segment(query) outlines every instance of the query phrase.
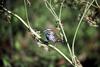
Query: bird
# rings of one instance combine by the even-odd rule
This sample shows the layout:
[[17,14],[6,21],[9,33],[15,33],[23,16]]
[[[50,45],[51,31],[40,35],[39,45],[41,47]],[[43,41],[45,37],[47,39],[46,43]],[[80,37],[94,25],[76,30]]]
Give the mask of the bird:
[[62,37],[59,31],[55,31],[54,29],[48,28],[45,30],[44,29],[45,38],[46,36],[46,41],[52,43],[63,43],[64,42],[63,37],[63,35]]
[[55,43],[56,41],[56,35],[52,29],[48,29],[44,30],[44,33],[46,37],[47,41],[50,41]]

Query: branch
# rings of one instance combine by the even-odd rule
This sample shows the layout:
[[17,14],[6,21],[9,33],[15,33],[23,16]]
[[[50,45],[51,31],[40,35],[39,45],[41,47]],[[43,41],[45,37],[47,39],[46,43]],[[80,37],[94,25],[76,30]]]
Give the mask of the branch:
[[32,33],[34,35],[38,38],[40,39],[42,37],[36,33],[35,30],[28,26],[28,25],[21,17],[14,13],[10,11],[5,8],[3,8],[7,13],[11,14],[21,21],[29,30],[30,28],[30,30]]
[[53,48],[55,50],[66,59],[69,63],[73,65],[72,61],[67,57],[66,58],[65,54],[62,53],[59,49],[54,46],[49,44],[49,47]]

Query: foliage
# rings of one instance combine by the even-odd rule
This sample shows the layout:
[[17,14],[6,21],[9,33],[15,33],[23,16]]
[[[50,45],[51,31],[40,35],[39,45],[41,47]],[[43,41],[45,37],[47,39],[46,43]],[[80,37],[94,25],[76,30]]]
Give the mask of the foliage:
[[[42,48],[37,46],[37,43],[33,36],[31,35],[30,30],[29,28],[28,30],[23,24],[23,23],[13,16],[8,14],[7,12],[0,12],[0,16],[2,14],[1,18],[0,19],[0,44],[1,42],[0,57],[1,57],[3,61],[5,66],[9,66],[11,65],[14,67],[19,67],[17,66],[26,67],[41,67],[41,65],[44,67],[63,67],[70,66],[70,64],[65,61],[66,60],[61,58],[63,57],[56,52],[56,51],[51,48],[49,48],[49,51],[44,51],[46,50]],[[99,19],[100,15],[99,10],[99,5],[100,1],[99,0],[95,0],[95,1],[87,12],[87,13],[80,22],[82,22],[80,29],[76,32],[78,32],[78,36],[76,37],[75,46],[75,54],[83,64],[83,67],[85,66],[85,61],[87,58],[92,59],[96,59],[96,60],[93,64],[97,63],[95,67],[99,67],[99,63],[100,61],[97,59],[99,59],[100,37],[99,25],[100,20]],[[46,7],[43,0],[30,0],[31,5],[27,7],[28,11],[28,16],[30,23],[31,27],[37,32],[41,32],[39,33],[43,40],[46,40],[45,36],[43,31],[48,28],[51,28],[51,26],[53,30],[57,30],[55,29],[57,25],[55,22],[57,21],[55,19]],[[92,1],[93,0],[65,0],[63,6],[62,14],[61,19],[62,20],[61,22],[63,25],[66,35],[68,39],[70,46],[72,46],[72,39],[78,23],[85,9],[86,4],[90,5]],[[9,6],[9,3],[7,6],[8,9],[17,14],[26,21],[27,21],[26,17],[26,13],[25,6],[23,1],[15,0],[15,2],[9,0],[9,1],[6,2],[14,3],[14,4]],[[69,51],[66,45],[61,43],[55,43],[56,47],[63,52],[61,53],[63,53],[71,59],[69,52]],[[62,0],[50,0],[54,10],[57,12],[57,16],[59,13],[59,9],[60,5],[62,2]],[[11,8],[13,9],[9,9],[9,7]],[[2,9],[0,8],[0,10],[4,10]]]

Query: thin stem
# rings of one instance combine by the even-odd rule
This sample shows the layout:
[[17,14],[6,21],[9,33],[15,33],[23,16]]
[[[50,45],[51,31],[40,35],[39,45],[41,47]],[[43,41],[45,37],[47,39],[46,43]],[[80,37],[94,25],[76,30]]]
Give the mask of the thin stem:
[[25,8],[26,19],[28,23],[29,26],[30,24],[29,25],[28,13],[26,3],[26,1],[24,0],[24,4]]
[[30,6],[31,4],[29,0],[27,0],[28,5]]
[[67,44],[68,49],[71,57],[72,57],[72,52],[68,42],[68,39],[67,38],[64,30],[60,20],[59,19],[59,23],[62,33]]
[[14,13],[10,11],[5,8],[3,8],[4,10],[10,14],[11,14],[21,21],[28,29],[30,28],[31,33],[32,31],[32,35],[33,33],[37,38],[41,38],[41,36],[37,34],[34,30],[35,29],[33,29],[28,26],[28,25],[21,17]]
[[52,11],[55,15],[56,20],[58,17],[56,13],[53,8],[53,7],[47,0],[47,2],[50,7]]
[[88,6],[88,3],[87,3],[85,8],[84,11],[83,15],[82,16],[76,29],[75,33],[72,44],[72,51],[73,59],[72,57],[73,63],[74,61],[76,65],[76,62],[74,58],[75,58],[74,47],[76,36],[79,28],[85,15],[86,14],[86,10]]
[[[67,40],[67,38],[62,25],[61,22],[61,13],[64,0],[63,1],[60,7],[59,18],[56,14],[56,13],[51,5],[52,4],[49,4],[50,3],[46,0],[45,3],[46,6],[55,18],[58,22],[62,32],[64,36],[65,40],[67,44],[68,49],[71,56],[72,58],[72,54],[71,49]],[[51,6],[49,8],[48,5]],[[47,6],[47,2],[48,4]]]
[[73,65],[72,61],[64,54],[57,48],[54,46],[49,44],[49,47],[53,48],[55,50],[66,59],[69,63]]
[[[96,5],[92,4],[91,6],[96,7],[94,8],[98,8]],[[86,3],[90,4],[90,2],[85,1],[82,3]]]
[[55,19],[58,19],[58,17],[53,8],[51,4],[46,0],[45,3],[46,6],[50,12],[51,12]]
[[59,14],[59,19],[61,19],[62,8],[63,6],[64,0],[63,1],[61,4]]
[[74,47],[77,34],[81,24],[84,17],[91,6],[95,0],[92,0],[92,1],[89,5],[87,4],[83,14],[79,22],[75,32],[72,44],[72,51],[73,57],[75,55],[74,52]]
[[[28,18],[28,14],[26,2],[26,0],[24,0],[24,4],[25,8],[26,18],[29,28],[31,32],[34,32],[31,26]],[[30,2],[28,0],[27,1]]]
[[63,35],[67,44],[68,49],[71,57],[72,59],[72,54],[71,49],[69,45],[68,40],[66,36],[65,32],[61,23],[61,18],[62,8],[64,1],[64,0],[63,1],[61,4],[59,14],[59,20],[58,18],[59,25],[61,29]]
[[98,8],[100,8],[99,4],[98,4],[97,0],[95,0],[95,2]]

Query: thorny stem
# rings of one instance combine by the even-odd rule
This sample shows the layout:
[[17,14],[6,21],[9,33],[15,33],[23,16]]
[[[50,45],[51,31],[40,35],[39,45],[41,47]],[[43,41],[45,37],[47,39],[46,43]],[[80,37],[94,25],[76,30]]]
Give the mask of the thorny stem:
[[83,14],[79,22],[75,32],[72,44],[72,51],[73,57],[75,57],[74,48],[76,37],[81,24],[84,17],[91,6],[95,0],[92,0],[92,1],[89,5],[87,4]]

